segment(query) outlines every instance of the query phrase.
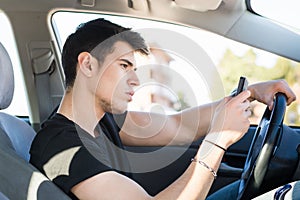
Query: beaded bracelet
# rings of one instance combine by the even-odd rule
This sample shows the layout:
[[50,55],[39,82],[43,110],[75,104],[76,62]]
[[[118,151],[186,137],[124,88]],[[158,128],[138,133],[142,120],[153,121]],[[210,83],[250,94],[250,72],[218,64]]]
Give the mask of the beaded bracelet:
[[219,145],[208,140],[204,140],[204,141],[209,143],[221,149],[225,152],[227,151],[225,148]]
[[210,167],[204,162],[200,160],[198,160],[194,158],[193,159],[192,157],[191,162],[197,162],[206,168],[211,172],[214,177],[215,180],[217,178],[217,174],[215,170]]

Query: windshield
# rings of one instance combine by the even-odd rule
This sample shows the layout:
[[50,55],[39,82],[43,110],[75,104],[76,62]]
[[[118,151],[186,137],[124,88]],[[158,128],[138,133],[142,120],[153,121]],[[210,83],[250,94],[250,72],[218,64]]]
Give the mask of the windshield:
[[[299,82],[300,72],[300,63],[279,56],[229,39],[207,31],[170,23],[115,15],[86,13],[81,13],[62,11],[57,11],[52,17],[52,27],[59,47],[62,48],[67,36],[75,30],[78,25],[88,20],[99,18],[104,18],[126,27],[132,27],[134,31],[138,31],[143,34],[152,49],[152,53],[147,60],[137,59],[138,70],[137,71],[140,81],[140,86],[136,89],[134,97],[128,108],[130,110],[172,113],[186,108],[204,104],[219,99],[228,94],[236,87],[238,77],[245,75],[250,83],[281,78],[286,80],[298,96],[300,88]],[[300,104],[297,102],[287,108],[285,123],[291,125],[300,125]],[[250,120],[253,125],[258,123],[266,107],[264,104],[255,101],[251,103],[252,115]],[[186,42],[175,43],[181,48],[174,49],[173,43],[164,38],[179,37]],[[193,49],[194,54],[186,54],[186,49]],[[197,60],[189,59],[189,55],[196,55]],[[168,31],[168,37],[160,37]]]

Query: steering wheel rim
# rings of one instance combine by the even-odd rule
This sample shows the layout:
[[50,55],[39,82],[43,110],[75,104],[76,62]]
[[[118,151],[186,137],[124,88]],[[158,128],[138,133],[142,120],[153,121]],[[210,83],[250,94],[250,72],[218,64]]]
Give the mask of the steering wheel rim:
[[270,111],[268,107],[266,108],[261,120],[256,130],[248,153],[243,172],[239,188],[238,199],[250,199],[259,194],[261,185],[262,185],[265,176],[272,156],[278,142],[279,137],[282,129],[284,116],[286,108],[286,96],[282,93],[277,93],[275,96],[273,109]]

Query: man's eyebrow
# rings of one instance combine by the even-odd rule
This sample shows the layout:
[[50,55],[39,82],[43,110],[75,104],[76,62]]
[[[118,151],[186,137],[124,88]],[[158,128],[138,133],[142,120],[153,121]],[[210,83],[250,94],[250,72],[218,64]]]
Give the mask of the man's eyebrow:
[[128,65],[133,66],[133,63],[126,59],[119,59],[119,60],[127,63]]

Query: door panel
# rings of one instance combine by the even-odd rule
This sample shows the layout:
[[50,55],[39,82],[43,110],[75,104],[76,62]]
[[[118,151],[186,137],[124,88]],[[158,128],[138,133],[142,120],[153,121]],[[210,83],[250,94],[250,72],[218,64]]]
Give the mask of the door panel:
[[[166,158],[171,157],[175,155],[181,155],[173,162],[166,166],[156,170],[150,171],[143,173],[133,173],[133,179],[143,186],[149,194],[154,195],[166,187],[179,177],[186,169],[190,165],[191,160],[195,155],[201,142],[201,140],[195,142],[191,145],[189,147],[185,146],[177,146],[163,147],[165,151],[158,153],[156,158],[151,159],[151,164],[155,166],[159,165]],[[241,140],[229,148],[224,157],[221,165],[218,171],[218,178],[214,183],[212,187],[211,192],[215,191],[221,187],[239,179],[246,159],[248,150],[252,141],[252,137],[255,131],[256,126],[251,126],[249,130]],[[158,151],[161,147],[126,147],[127,151],[138,153],[144,153]],[[140,162],[135,160],[131,160],[131,162]],[[142,163],[139,164],[143,165]]]

